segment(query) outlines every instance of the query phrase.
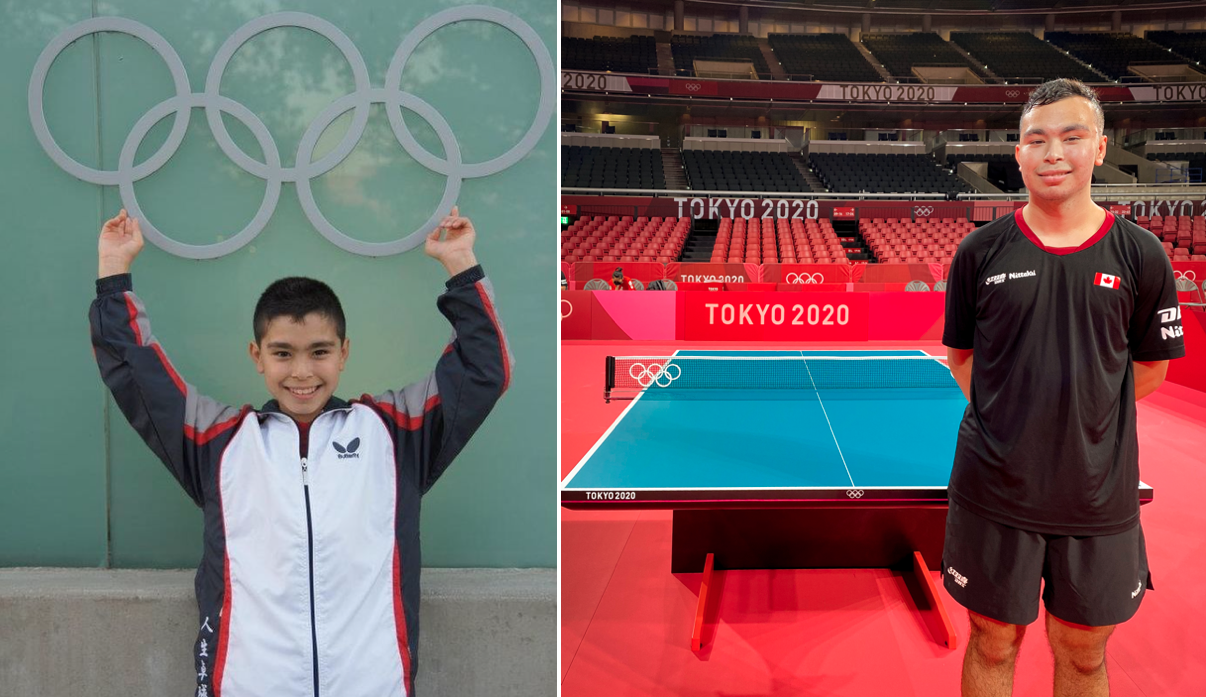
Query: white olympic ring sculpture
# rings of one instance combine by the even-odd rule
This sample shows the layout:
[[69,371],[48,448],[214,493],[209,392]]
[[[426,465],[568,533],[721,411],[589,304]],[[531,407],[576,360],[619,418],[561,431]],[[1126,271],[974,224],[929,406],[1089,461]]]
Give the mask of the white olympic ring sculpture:
[[[572,315],[573,305],[570,301],[565,299],[561,299],[560,302],[561,303],[560,314],[561,319],[565,319]],[[563,307],[568,306],[569,310],[564,312]]]
[[[652,384],[662,387],[667,387],[675,380],[681,376],[681,367],[676,364],[670,363],[665,365],[653,364],[646,366],[641,363],[633,363],[629,369],[629,375],[643,387],[648,387]],[[671,375],[671,368],[676,372]]]
[[930,206],[920,206],[915,208],[915,213],[924,216],[929,216],[934,212],[934,208]]
[[852,489],[846,491],[847,496],[852,499],[861,498],[864,494],[863,490],[856,489]]
[[1187,280],[1196,282],[1196,274],[1193,270],[1183,271],[1174,271],[1174,278],[1179,279],[1183,278]]
[[786,283],[791,284],[818,284],[824,282],[824,277],[822,273],[818,272],[812,274],[804,273],[789,273],[786,278]]
[[[506,11],[486,6],[461,6],[438,12],[415,26],[394,52],[382,88],[372,88],[366,63],[351,40],[333,24],[304,12],[281,12],[259,17],[244,24],[222,44],[209,68],[203,92],[192,93],[183,62],[161,34],[134,20],[100,16],[71,25],[50,41],[35,63],[28,90],[29,114],[36,138],[53,161],[70,174],[89,183],[118,186],[124,207],[141,221],[146,238],[169,253],[191,259],[210,259],[230,254],[247,244],[263,230],[276,208],[283,182],[294,182],[305,215],[324,237],[346,251],[367,256],[383,256],[403,253],[421,244],[425,236],[456,202],[463,179],[489,176],[511,167],[535,147],[555,110],[553,89],[554,64],[547,48],[530,25]],[[422,99],[401,89],[402,72],[418,44],[439,29],[453,23],[474,20],[493,23],[511,32],[525,43],[535,59],[540,75],[540,102],[528,132],[509,150],[492,160],[478,163],[462,163],[459,144],[444,116]],[[135,123],[120,152],[117,171],[90,169],[64,153],[50,133],[44,113],[43,90],[50,67],[65,48],[77,39],[99,32],[125,33],[145,42],[166,61],[177,94],[155,105]],[[238,49],[257,34],[279,27],[305,28],[329,40],[345,56],[354,78],[355,91],[334,101],[311,122],[300,140],[293,167],[283,167],[277,145],[263,122],[245,106],[218,93],[224,71]],[[426,168],[447,177],[442,198],[429,219],[410,234],[392,242],[373,243],[356,240],[336,229],[320,211],[310,188],[310,179],[328,173],[349,155],[361,139],[373,103],[383,103],[394,135],[405,151]],[[204,109],[208,123],[221,150],[242,170],[267,181],[263,202],[252,221],[238,233],[216,244],[187,245],[167,237],[145,217],[134,194],[134,183],[159,170],[181,146],[194,107]],[[434,156],[417,142],[402,119],[402,107],[414,112],[430,123],[444,149],[445,159]],[[310,161],[319,138],[330,124],[350,109],[354,113],[348,131],[334,150],[317,162]],[[221,117],[224,112],[242,122],[256,138],[266,162],[259,162],[241,150],[231,138]],[[162,147],[142,164],[134,164],[136,151],[151,128],[168,115],[175,115],[171,131]]]

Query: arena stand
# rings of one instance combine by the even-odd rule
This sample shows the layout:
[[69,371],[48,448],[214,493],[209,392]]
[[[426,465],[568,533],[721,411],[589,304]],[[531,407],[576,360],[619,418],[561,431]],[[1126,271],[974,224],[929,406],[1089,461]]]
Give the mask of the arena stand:
[[1059,77],[1072,78],[1091,83],[1103,81],[1106,77],[1057,49],[1053,45],[1026,32],[951,32],[950,40],[984,63],[996,75],[1008,81],[1012,78],[1031,78],[1036,82]]
[[656,73],[658,67],[655,37],[635,35],[627,37],[614,37],[596,36],[592,39],[569,37],[563,37],[561,45],[561,58],[563,66],[568,69],[640,73]]
[[1147,31],[1144,36],[1147,40],[1170,49],[1176,53],[1200,65],[1206,58],[1206,32],[1198,31]]
[[681,154],[688,182],[692,188],[700,190],[758,192],[805,192],[811,189],[786,152],[713,151],[684,149]]
[[710,36],[684,35],[674,34],[670,43],[675,68],[678,75],[695,76],[694,61],[698,59],[741,60],[749,60],[759,75],[770,77],[771,70],[755,38],[748,36],[717,34]]
[[770,33],[767,38],[774,53],[791,80],[817,80],[841,82],[882,82],[883,78],[858,50],[847,36],[839,34],[811,34],[803,35]]
[[1186,60],[1170,55],[1167,49],[1132,34],[1116,32],[1085,32],[1081,33],[1055,31],[1045,34],[1046,40],[1067,51],[1113,80],[1119,80],[1131,74],[1128,68],[1133,64],[1184,64]]
[[562,169],[562,187],[666,189],[666,181],[658,138],[654,136],[636,136],[601,134],[563,134],[561,147]]
[[915,32],[913,33],[873,34],[863,34],[860,41],[884,66],[894,78],[903,79],[912,78],[915,66],[957,66],[969,68],[978,76],[987,77],[984,66],[973,63],[937,34],[928,32]]
[[950,172],[942,168],[929,156],[922,154],[893,154],[879,153],[869,154],[813,152],[809,154],[808,162],[812,170],[826,186],[827,190],[834,192],[899,193],[947,193],[972,192],[971,187],[961,181]]

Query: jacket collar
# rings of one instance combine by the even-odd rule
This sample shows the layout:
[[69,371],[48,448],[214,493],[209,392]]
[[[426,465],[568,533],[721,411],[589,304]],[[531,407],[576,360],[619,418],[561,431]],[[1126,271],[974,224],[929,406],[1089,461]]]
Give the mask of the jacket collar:
[[[346,410],[351,408],[351,404],[333,395],[324,406],[319,415],[332,411],[341,410]],[[279,414],[287,418],[291,418],[281,410],[277,400],[273,399],[265,403],[258,412],[262,415],[271,414]]]

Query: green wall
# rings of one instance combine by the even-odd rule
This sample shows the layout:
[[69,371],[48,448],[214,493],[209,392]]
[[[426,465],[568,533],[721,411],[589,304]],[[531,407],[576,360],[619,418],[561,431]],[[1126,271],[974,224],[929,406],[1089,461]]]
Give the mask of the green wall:
[[[26,96],[35,60],[54,36],[73,23],[101,14],[133,19],[159,32],[183,60],[193,92],[201,92],[216,49],[246,21],[281,9],[314,14],[341,29],[361,51],[373,87],[381,87],[392,55],[411,27],[450,5],[429,0],[328,2],[114,0],[106,3],[50,0],[7,3],[0,10],[0,196],[5,224],[0,266],[5,356],[0,367],[0,566],[191,567],[200,557],[201,515],[129,426],[101,383],[88,342],[87,309],[93,295],[99,225],[122,207],[118,187],[85,183],[59,168],[35,141]],[[463,182],[458,203],[478,228],[478,256],[495,283],[498,305],[517,359],[512,388],[454,465],[425,499],[422,522],[426,566],[556,566],[555,293],[536,280],[555,278],[555,248],[548,233],[556,224],[556,125],[552,119],[532,152],[504,172]],[[208,261],[184,260],[149,244],[134,266],[135,290],[145,300],[156,335],[187,382],[228,404],[261,404],[270,397],[247,355],[252,307],[266,284],[284,275],[310,275],[330,283],[344,303],[352,352],[338,391],[345,398],[403,385],[429,372],[449,337],[449,326],[434,307],[446,273],[420,250],[377,259],[351,254],[321,237],[301,211],[295,184],[285,183],[270,222],[253,242],[229,255]],[[541,83],[535,61],[521,39],[495,24],[468,22],[442,28],[419,45],[403,74],[402,87],[432,104],[449,122],[466,163],[498,157],[520,139],[536,115]],[[125,34],[105,33],[86,36],[67,47],[50,69],[43,95],[49,131],[67,154],[86,166],[113,170],[130,128],[149,108],[175,93],[166,64],[148,45]],[[243,104],[265,123],[288,167],[307,126],[330,101],[353,90],[352,73],[341,53],[325,38],[301,28],[282,28],[256,35],[233,56],[221,85],[221,94]],[[419,165],[396,141],[380,104],[373,106],[364,135],[346,161],[311,182],[318,205],[333,225],[355,238],[376,243],[396,239],[428,220],[440,199],[446,178]],[[206,245],[235,234],[252,219],[264,195],[265,181],[240,169],[218,148],[201,109],[194,109],[183,144],[164,166],[133,186],[146,217],[174,240]],[[557,5],[549,0],[500,0],[487,3],[513,13],[534,29],[555,57]],[[444,155],[433,130],[414,113],[404,111],[408,127],[432,154]],[[158,151],[173,123],[170,116],[155,126],[138,149],[137,163]],[[253,158],[263,157],[250,132],[229,115],[224,120],[235,141]],[[352,119],[341,116],[318,141],[319,156],[337,145]]]

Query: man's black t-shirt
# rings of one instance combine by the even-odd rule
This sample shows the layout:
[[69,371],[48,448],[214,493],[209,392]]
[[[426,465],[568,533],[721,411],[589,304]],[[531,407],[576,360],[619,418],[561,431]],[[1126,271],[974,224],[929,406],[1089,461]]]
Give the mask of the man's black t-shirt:
[[1028,229],[1019,210],[971,233],[960,245],[951,267],[947,286],[944,345],[959,349],[974,349],[971,398],[960,428],[949,489],[952,500],[983,517],[1033,532],[1061,535],[1099,535],[1123,532],[1138,521],[1138,450],[1132,361],[1157,361],[1184,356],[1180,314],[1172,268],[1156,235],[1109,213],[1103,225],[1089,240],[1077,248],[1048,248]]

